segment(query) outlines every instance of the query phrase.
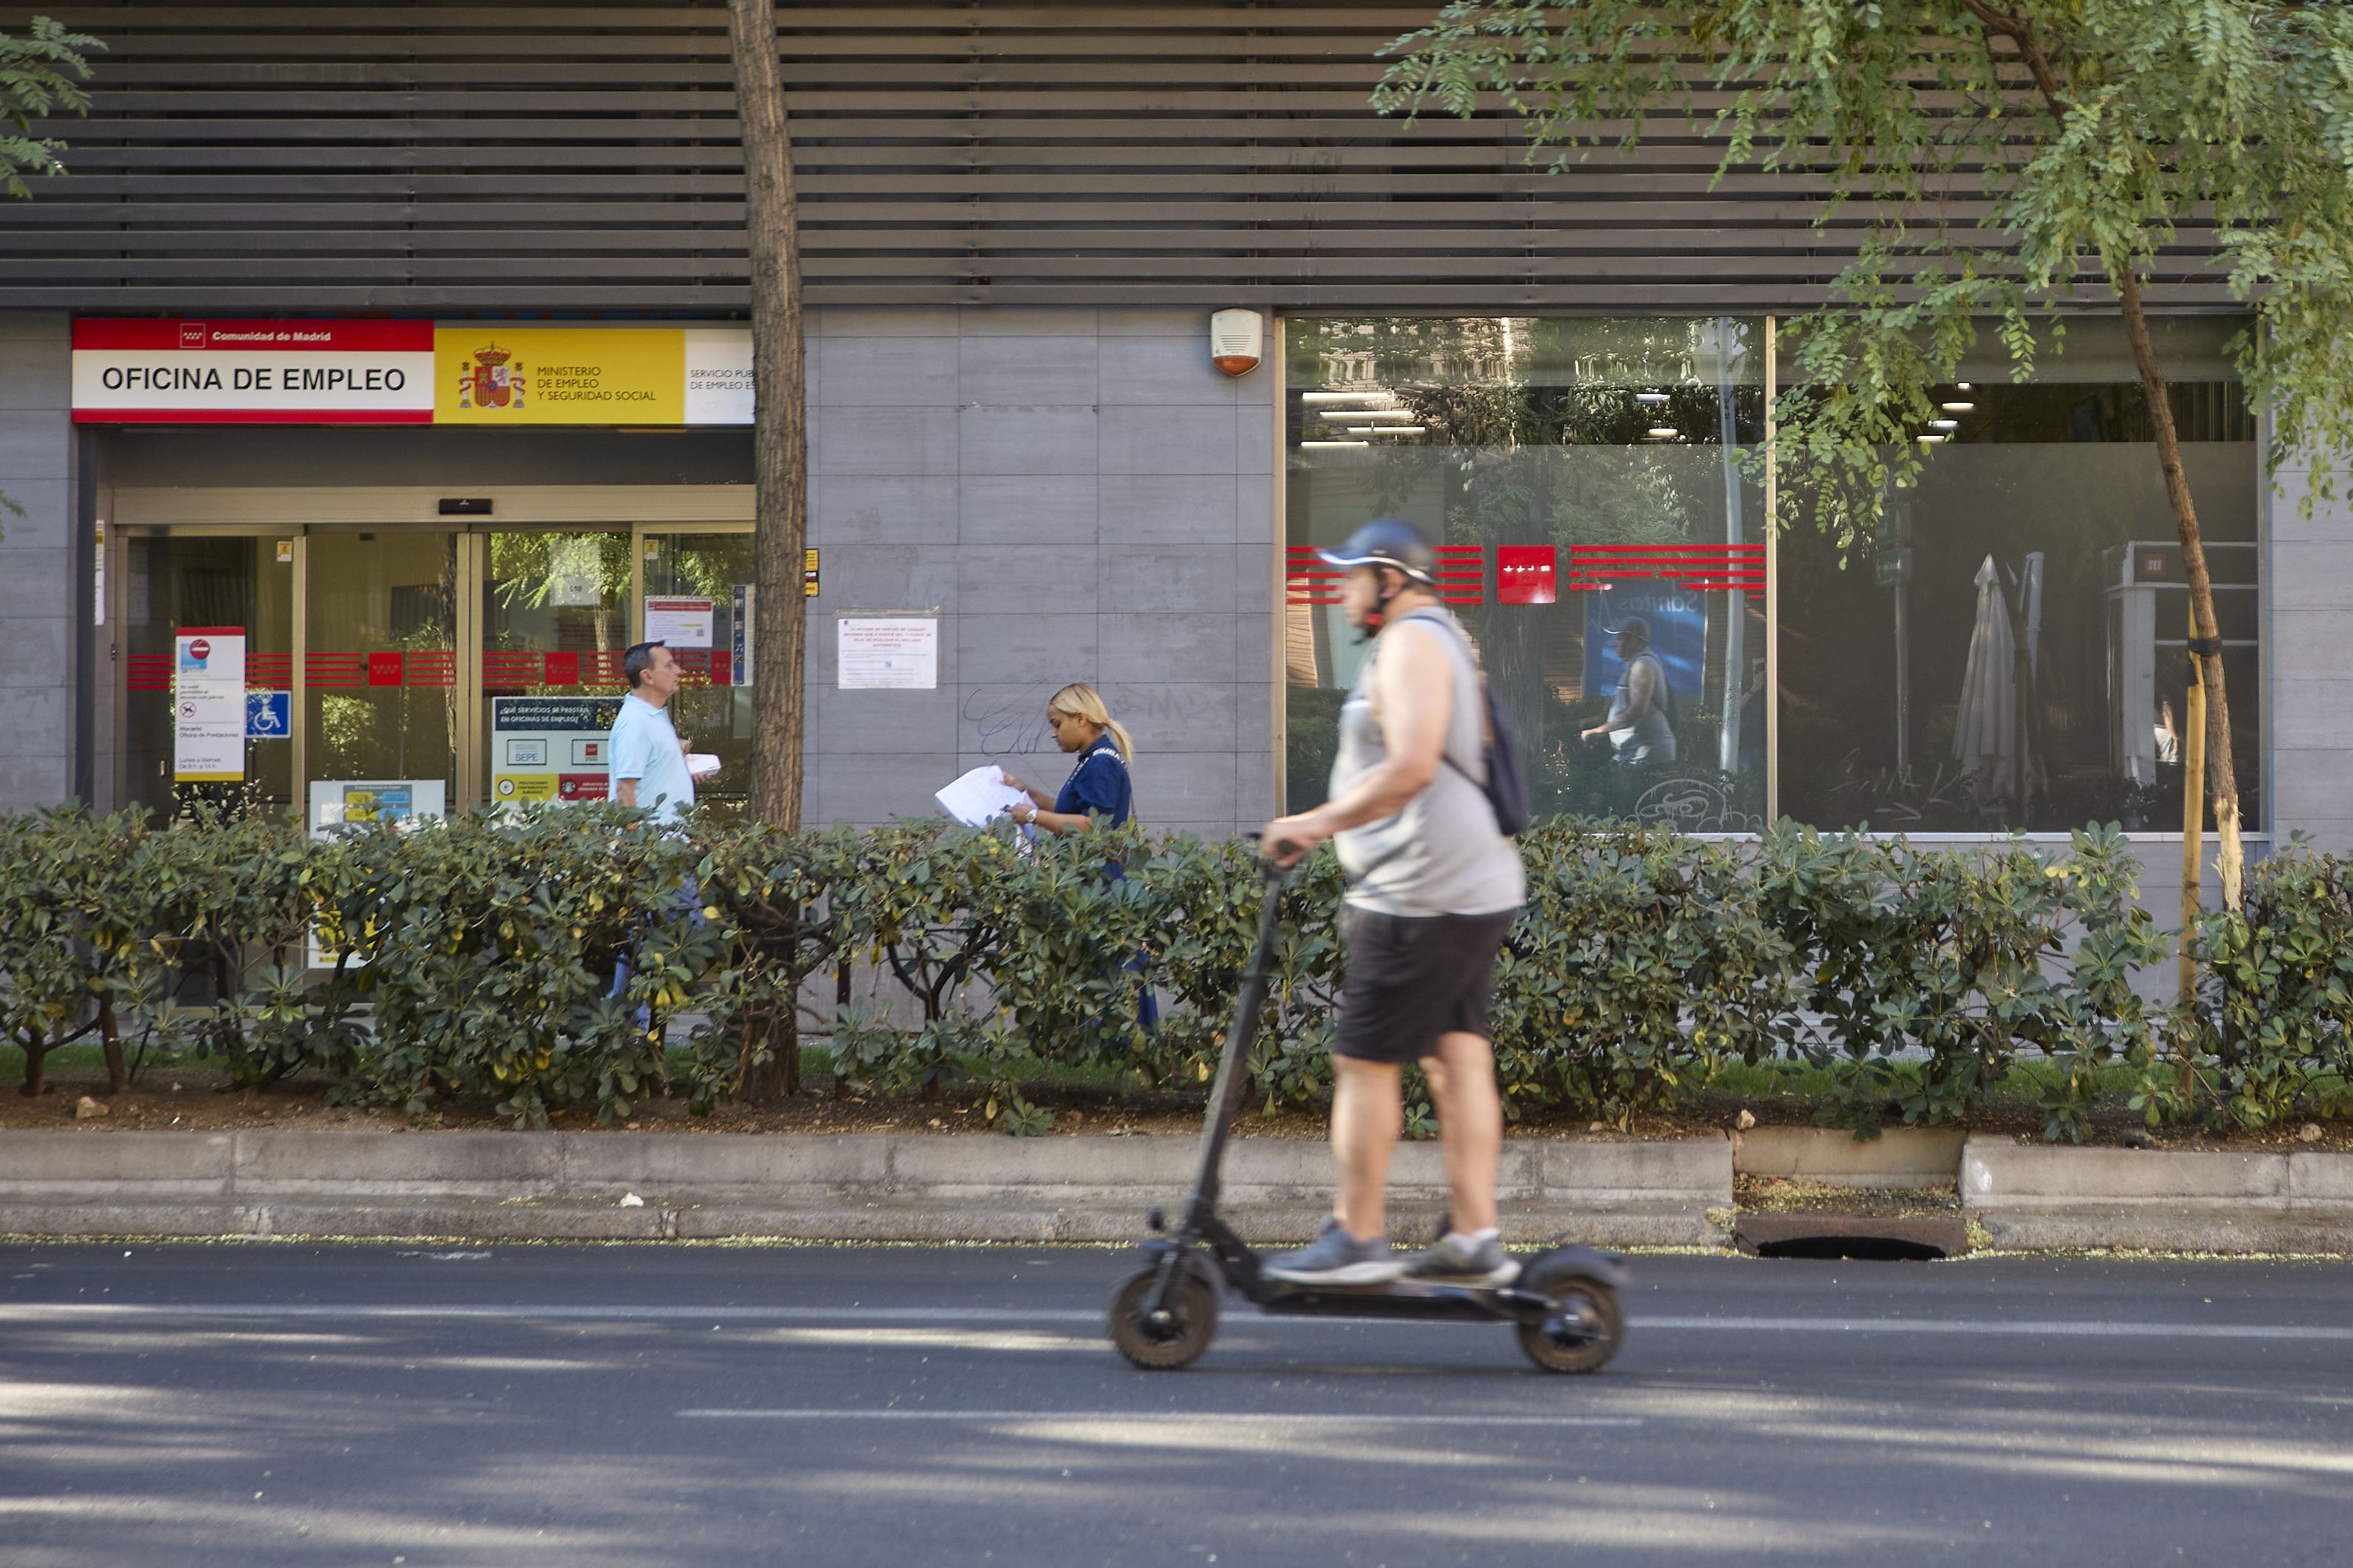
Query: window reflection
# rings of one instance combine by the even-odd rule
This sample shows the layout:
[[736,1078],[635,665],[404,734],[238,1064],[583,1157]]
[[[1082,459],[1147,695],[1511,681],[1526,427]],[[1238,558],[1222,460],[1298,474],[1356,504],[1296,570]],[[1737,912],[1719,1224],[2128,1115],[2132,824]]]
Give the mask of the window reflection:
[[[1389,514],[1413,522],[1441,546],[1442,588],[1472,633],[1521,736],[1537,812],[1634,816],[1697,830],[1750,830],[1764,811],[1762,492],[1738,460],[1762,432],[1761,321],[1736,321],[1499,319],[1292,320],[1289,323],[1287,542],[1294,567],[1286,603],[1288,795],[1293,811],[1324,798],[1340,702],[1364,656],[1307,552],[1338,542],[1366,519]],[[1621,651],[1665,676],[1657,714],[1629,724]],[[1646,628],[1647,647],[1616,634]]]

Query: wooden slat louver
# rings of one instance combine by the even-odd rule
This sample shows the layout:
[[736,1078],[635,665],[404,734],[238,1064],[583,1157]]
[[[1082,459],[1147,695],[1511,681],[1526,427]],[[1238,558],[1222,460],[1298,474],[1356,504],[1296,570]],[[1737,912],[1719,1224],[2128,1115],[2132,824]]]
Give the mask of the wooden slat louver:
[[[1349,309],[1684,310],[1788,309],[1811,303],[1847,258],[1852,231],[1815,232],[1803,183],[1746,174],[1713,184],[1713,148],[1662,127],[1632,159],[1600,156],[1555,175],[1527,166],[1512,121],[1382,119],[1366,106],[1383,44],[1427,18],[1430,6],[1205,3],[872,4],[779,5],[812,302],[1211,303]],[[132,310],[741,310],[746,268],[724,6],[717,0],[669,4],[121,4],[78,0],[42,9],[107,41],[90,120],[59,122],[71,174],[0,208],[0,307]],[[2192,236],[2171,300],[2220,303]]]

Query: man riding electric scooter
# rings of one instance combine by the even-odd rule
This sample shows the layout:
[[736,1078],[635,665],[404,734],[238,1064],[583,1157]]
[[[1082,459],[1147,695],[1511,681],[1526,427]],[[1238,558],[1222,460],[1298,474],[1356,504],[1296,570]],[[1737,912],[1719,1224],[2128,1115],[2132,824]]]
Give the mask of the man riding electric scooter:
[[[1313,1246],[1266,1260],[1267,1278],[1297,1284],[1371,1285],[1410,1274],[1434,1282],[1501,1287],[1518,1272],[1501,1245],[1495,1202],[1503,1120],[1487,1023],[1499,949],[1526,894],[1522,861],[1483,791],[1483,697],[1474,646],[1437,592],[1435,550],[1411,524],[1383,519],[1366,524],[1322,560],[1347,570],[1342,603],[1348,622],[1376,637],[1339,717],[1338,750],[1326,804],[1268,825],[1262,852],[1284,866],[1332,837],[1351,883],[1341,915],[1348,971],[1339,1005],[1331,1134],[1340,1178],[1334,1219]],[[1401,1068],[1419,1061],[1436,1102],[1453,1227],[1419,1259],[1392,1253],[1386,1237],[1384,1189],[1402,1120]]]

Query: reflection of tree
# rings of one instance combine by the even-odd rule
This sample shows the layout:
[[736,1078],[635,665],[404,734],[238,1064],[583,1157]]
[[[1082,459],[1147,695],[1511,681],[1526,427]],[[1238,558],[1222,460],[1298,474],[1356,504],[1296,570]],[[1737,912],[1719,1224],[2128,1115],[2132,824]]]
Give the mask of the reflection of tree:
[[[525,612],[551,613],[561,619],[566,610],[586,611],[596,651],[612,652],[621,644],[621,606],[626,604],[630,580],[628,535],[622,533],[552,531],[490,534],[490,602],[508,617]],[[489,629],[488,642],[502,648],[532,646],[533,640],[509,623]],[[595,605],[574,603],[582,590],[596,595]]]

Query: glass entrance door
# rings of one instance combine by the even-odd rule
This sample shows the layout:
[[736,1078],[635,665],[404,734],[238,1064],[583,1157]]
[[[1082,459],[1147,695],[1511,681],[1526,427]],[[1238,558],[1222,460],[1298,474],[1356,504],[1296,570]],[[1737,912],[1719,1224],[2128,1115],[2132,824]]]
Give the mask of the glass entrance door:
[[300,719],[309,797],[325,784],[332,820],[343,820],[346,798],[359,810],[399,816],[428,809],[430,793],[413,786],[437,784],[446,810],[463,803],[459,770],[464,718],[459,688],[459,536],[451,531],[385,529],[370,531],[312,531],[307,539],[305,682]]
[[174,637],[179,627],[235,627],[244,631],[248,710],[243,790],[266,806],[282,806],[292,801],[292,760],[284,704],[290,687],[294,598],[290,539],[184,532],[134,534],[125,541],[121,610],[123,625],[123,797],[169,816],[181,801],[206,797],[227,802],[240,792],[235,784],[174,784]]
[[630,537],[627,530],[538,529],[494,531],[479,536],[480,627],[480,770],[491,805],[601,799],[607,792],[605,741],[626,683],[622,665],[629,643]]
[[683,684],[672,701],[673,723],[695,752],[719,756],[721,771],[696,782],[698,803],[727,809],[739,809],[748,792],[753,709],[748,660],[751,613],[739,614],[738,605],[750,606],[754,542],[750,531],[647,532],[641,550],[645,637],[651,638],[673,628],[672,653],[683,673]]

